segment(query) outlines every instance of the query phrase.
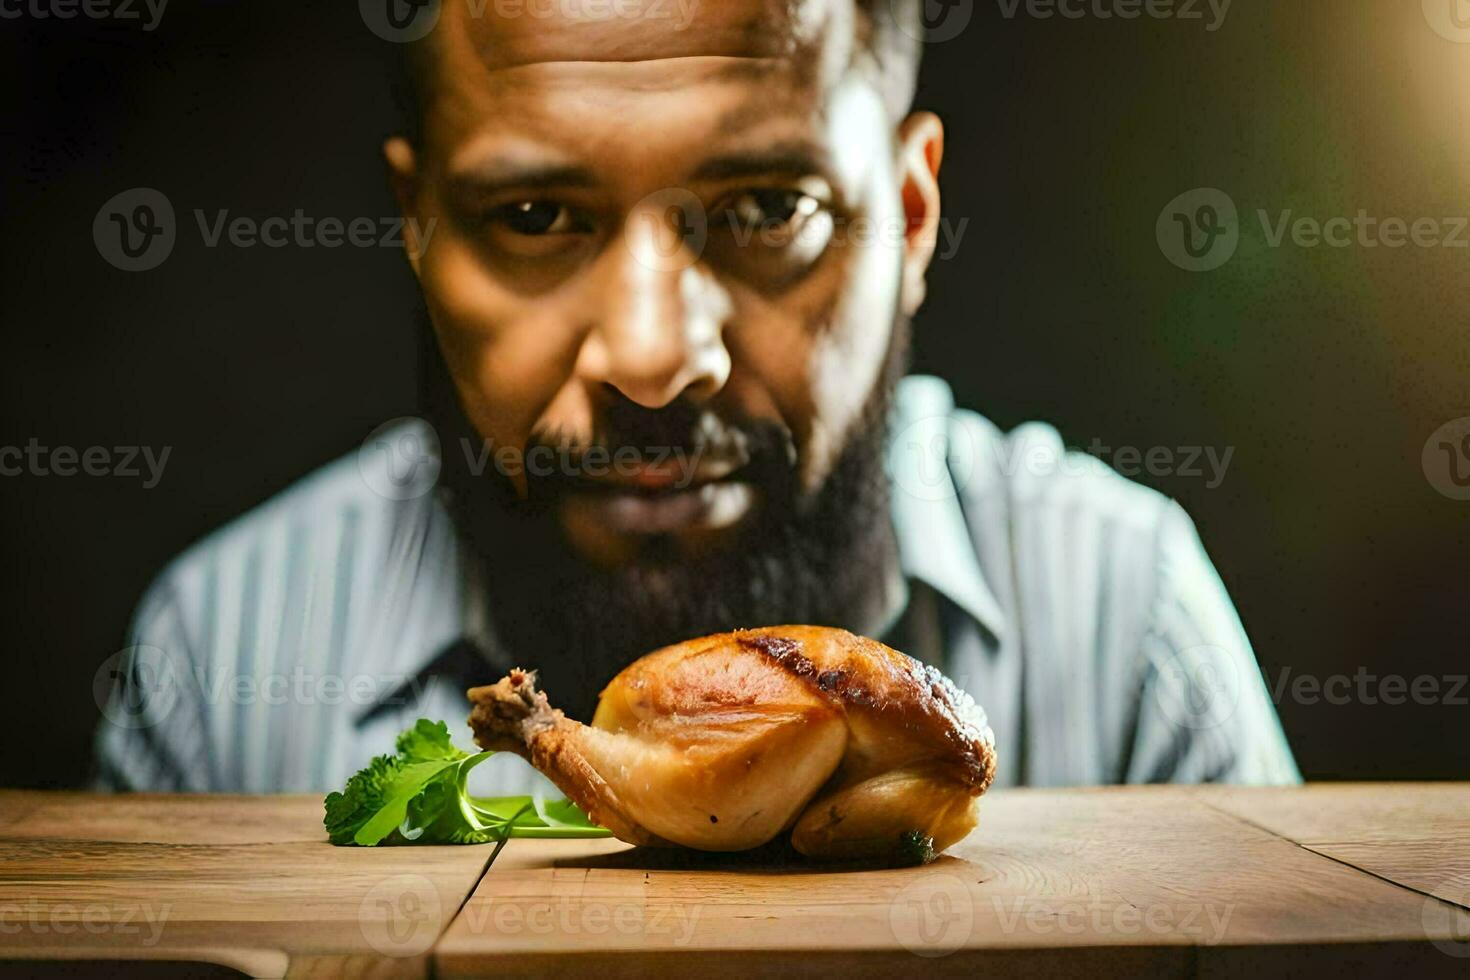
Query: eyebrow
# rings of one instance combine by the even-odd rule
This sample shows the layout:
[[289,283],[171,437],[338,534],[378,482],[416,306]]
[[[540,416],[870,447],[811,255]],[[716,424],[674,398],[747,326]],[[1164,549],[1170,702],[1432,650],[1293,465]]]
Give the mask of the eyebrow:
[[[804,141],[781,142],[762,149],[724,153],[703,161],[688,178],[692,181],[725,181],[749,178],[777,176],[795,177],[815,175],[830,179],[831,171],[826,154],[820,147]],[[594,187],[602,183],[590,169],[576,164],[539,164],[492,158],[466,167],[450,176],[450,183],[456,192],[484,195],[507,189],[528,190]]]
[[815,145],[803,142],[787,142],[760,150],[731,152],[714,157],[702,163],[690,177],[695,180],[720,181],[774,175],[787,176],[828,175],[831,171],[826,154]]
[[455,190],[483,193],[509,188],[533,190],[538,189],[595,186],[598,182],[593,173],[582,166],[529,164],[494,160],[481,164],[473,165],[451,175],[449,179]]

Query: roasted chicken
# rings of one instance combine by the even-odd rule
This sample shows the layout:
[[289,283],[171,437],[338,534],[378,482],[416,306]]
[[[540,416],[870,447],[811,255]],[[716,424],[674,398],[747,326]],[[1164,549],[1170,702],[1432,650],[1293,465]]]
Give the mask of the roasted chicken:
[[787,831],[796,851],[813,858],[923,862],[962,838],[976,825],[978,799],[994,778],[994,742],[983,711],[940,673],[880,643],[833,628],[782,626],[714,635],[663,648],[632,663],[604,688],[590,727],[563,716],[536,687],[535,672],[515,670],[498,683],[469,690],[475,739],[485,749],[513,751],[527,759],[594,819],[624,841],[639,845],[680,845],[710,851],[744,850],[764,845]]

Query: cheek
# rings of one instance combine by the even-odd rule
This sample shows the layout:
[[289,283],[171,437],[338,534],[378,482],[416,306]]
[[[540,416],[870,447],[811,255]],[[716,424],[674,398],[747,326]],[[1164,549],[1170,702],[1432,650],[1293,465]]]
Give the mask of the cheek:
[[886,363],[899,295],[906,226],[891,154],[891,125],[878,93],[855,77],[836,91],[827,110],[828,144],[838,148],[836,163],[844,185],[852,189],[853,210],[835,231],[834,256],[842,270],[841,280],[832,293],[822,330],[815,335],[809,362],[811,398],[815,420],[811,446],[812,466],[822,468],[823,477],[850,439]]
[[792,430],[799,450],[801,484],[810,491],[822,483],[847,443],[878,380],[888,352],[897,293],[900,249],[880,232],[885,223],[866,217],[842,231],[817,270],[796,287],[775,299],[744,292],[739,303],[733,328],[725,331],[734,364],[730,386],[739,401],[750,411],[757,391],[774,404],[776,412]]
[[835,299],[827,329],[817,336],[810,359],[812,400],[822,424],[814,435],[813,455],[830,467],[848,441],[882,373],[889,349],[898,294],[901,248],[892,244],[893,221],[886,218],[860,222],[869,227],[852,229],[852,241],[843,247],[850,264],[842,291]]
[[421,282],[437,336],[466,413],[481,435],[499,445],[523,446],[533,426],[569,380],[579,347],[579,333],[559,303],[546,296],[531,302],[504,287],[489,273],[469,244],[447,232],[436,239],[421,263]]

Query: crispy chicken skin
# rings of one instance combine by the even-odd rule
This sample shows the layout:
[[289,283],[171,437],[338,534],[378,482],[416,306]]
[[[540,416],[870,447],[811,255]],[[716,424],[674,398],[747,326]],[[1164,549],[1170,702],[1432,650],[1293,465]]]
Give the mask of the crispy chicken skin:
[[809,857],[907,862],[927,860],[969,833],[976,823],[978,797],[989,787],[995,768],[994,740],[981,708],[937,671],[875,641],[834,628],[781,626],[713,635],[660,649],[631,664],[605,687],[590,727],[567,718],[536,688],[535,673],[516,669],[496,684],[470,689],[471,725],[481,748],[518,752],[619,839],[638,845],[680,845],[714,852],[756,848],[789,831],[794,849]]

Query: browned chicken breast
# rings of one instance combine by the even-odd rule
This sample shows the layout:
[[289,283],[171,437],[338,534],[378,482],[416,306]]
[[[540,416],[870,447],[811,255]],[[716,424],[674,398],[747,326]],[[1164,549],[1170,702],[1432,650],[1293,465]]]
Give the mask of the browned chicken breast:
[[641,845],[681,845],[715,852],[758,847],[789,831],[795,850],[815,858],[923,861],[964,837],[976,824],[978,799],[994,778],[994,740],[981,708],[937,671],[875,641],[834,628],[781,626],[709,636],[660,649],[631,664],[604,689],[590,727],[567,718],[535,686],[535,673],[517,670],[493,685],[471,689],[471,726],[481,748],[518,752],[620,840]]

